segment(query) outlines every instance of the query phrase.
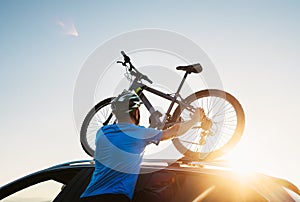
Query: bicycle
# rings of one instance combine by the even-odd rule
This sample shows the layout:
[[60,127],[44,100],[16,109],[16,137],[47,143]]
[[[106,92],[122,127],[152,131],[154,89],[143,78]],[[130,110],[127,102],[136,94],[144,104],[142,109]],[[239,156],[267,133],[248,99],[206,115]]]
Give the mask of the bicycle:
[[[116,62],[126,67],[127,75],[127,79],[132,81],[127,90],[136,92],[150,113],[149,121],[151,127],[159,129],[164,129],[169,127],[176,123],[186,121],[190,118],[189,114],[199,107],[204,108],[205,115],[199,124],[190,129],[187,133],[179,137],[172,139],[175,148],[186,157],[196,160],[210,160],[221,156],[237,144],[241,137],[244,129],[245,121],[245,116],[242,106],[236,98],[230,94],[224,91],[216,89],[206,89],[194,93],[184,99],[180,96],[180,91],[188,75],[193,73],[197,74],[202,72],[202,67],[199,63],[191,65],[175,67],[178,70],[184,71],[185,73],[175,94],[168,94],[152,88],[144,83],[145,81],[151,84],[153,83],[148,77],[140,72],[134,67],[129,58],[124,51],[120,52],[125,60]],[[93,157],[95,146],[94,147],[96,131],[102,126],[118,122],[112,113],[110,105],[114,97],[111,97],[101,101],[92,108],[88,113],[83,122],[80,133],[80,138],[81,144],[86,153]],[[166,113],[163,115],[160,111],[155,110],[148,98],[144,95],[143,91],[147,91],[171,102]],[[176,109],[171,113],[175,105],[177,105]]]

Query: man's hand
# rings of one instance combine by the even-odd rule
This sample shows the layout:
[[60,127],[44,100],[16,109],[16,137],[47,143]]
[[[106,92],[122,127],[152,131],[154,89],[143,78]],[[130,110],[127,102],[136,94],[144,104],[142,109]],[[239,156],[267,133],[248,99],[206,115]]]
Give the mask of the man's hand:
[[191,116],[191,120],[185,122],[179,123],[176,124],[169,128],[162,131],[162,136],[161,140],[165,140],[179,136],[185,133],[198,122],[202,122],[200,121],[205,117],[204,110],[201,108],[197,108],[194,113],[189,116]]
[[192,114],[190,116],[192,120],[196,123],[197,122],[202,122],[200,121],[204,118],[205,114],[203,108],[196,108],[196,111]]

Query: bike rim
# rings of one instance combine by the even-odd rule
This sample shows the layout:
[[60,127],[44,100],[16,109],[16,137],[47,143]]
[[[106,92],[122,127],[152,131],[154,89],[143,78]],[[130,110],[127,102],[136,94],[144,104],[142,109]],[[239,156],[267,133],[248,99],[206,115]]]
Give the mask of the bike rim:
[[[244,126],[244,115],[241,107],[237,100],[230,95],[222,91],[214,90],[206,90],[194,96],[196,97],[189,97],[190,104],[195,107],[200,107],[204,109],[206,116],[212,120],[211,135],[207,135],[205,139],[205,144],[200,145],[201,135],[200,135],[203,129],[199,128],[193,128],[183,135],[173,141],[177,149],[186,156],[192,156],[193,158],[202,159],[215,158],[221,155],[228,149],[236,144],[240,137]],[[181,118],[182,121],[186,121],[190,119],[190,111],[183,109],[177,117],[177,119]]]

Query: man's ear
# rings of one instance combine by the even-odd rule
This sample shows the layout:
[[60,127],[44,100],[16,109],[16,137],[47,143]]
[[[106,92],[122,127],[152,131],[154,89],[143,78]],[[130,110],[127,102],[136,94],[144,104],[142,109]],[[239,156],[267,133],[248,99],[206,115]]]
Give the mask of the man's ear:
[[137,108],[135,111],[135,117],[138,118],[139,114],[139,112]]
[[139,125],[140,121],[140,113],[139,109],[135,109],[135,115],[134,113],[135,117],[135,124],[138,125]]

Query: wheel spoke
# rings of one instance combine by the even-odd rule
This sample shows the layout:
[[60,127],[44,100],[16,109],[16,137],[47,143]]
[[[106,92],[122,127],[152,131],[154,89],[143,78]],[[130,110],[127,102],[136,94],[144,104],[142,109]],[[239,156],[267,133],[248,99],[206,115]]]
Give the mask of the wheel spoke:
[[[210,129],[212,135],[207,134],[205,138],[206,142],[204,145],[200,145],[199,140],[200,142],[201,135],[199,129],[196,131],[192,130],[187,132],[182,138],[173,141],[175,146],[179,151],[188,156],[191,155],[191,157],[201,155],[204,159],[204,156],[213,154],[212,157],[216,157],[222,154],[223,148],[227,150],[227,147],[236,144],[242,134],[241,133],[244,126],[244,114],[240,104],[234,97],[227,93],[223,91],[217,90],[204,90],[198,92],[184,100],[185,103],[190,103],[190,106],[198,107],[202,107],[205,112],[207,117],[212,120],[212,126]],[[189,111],[185,109],[176,109],[176,118],[180,117],[185,120],[189,120]]]

